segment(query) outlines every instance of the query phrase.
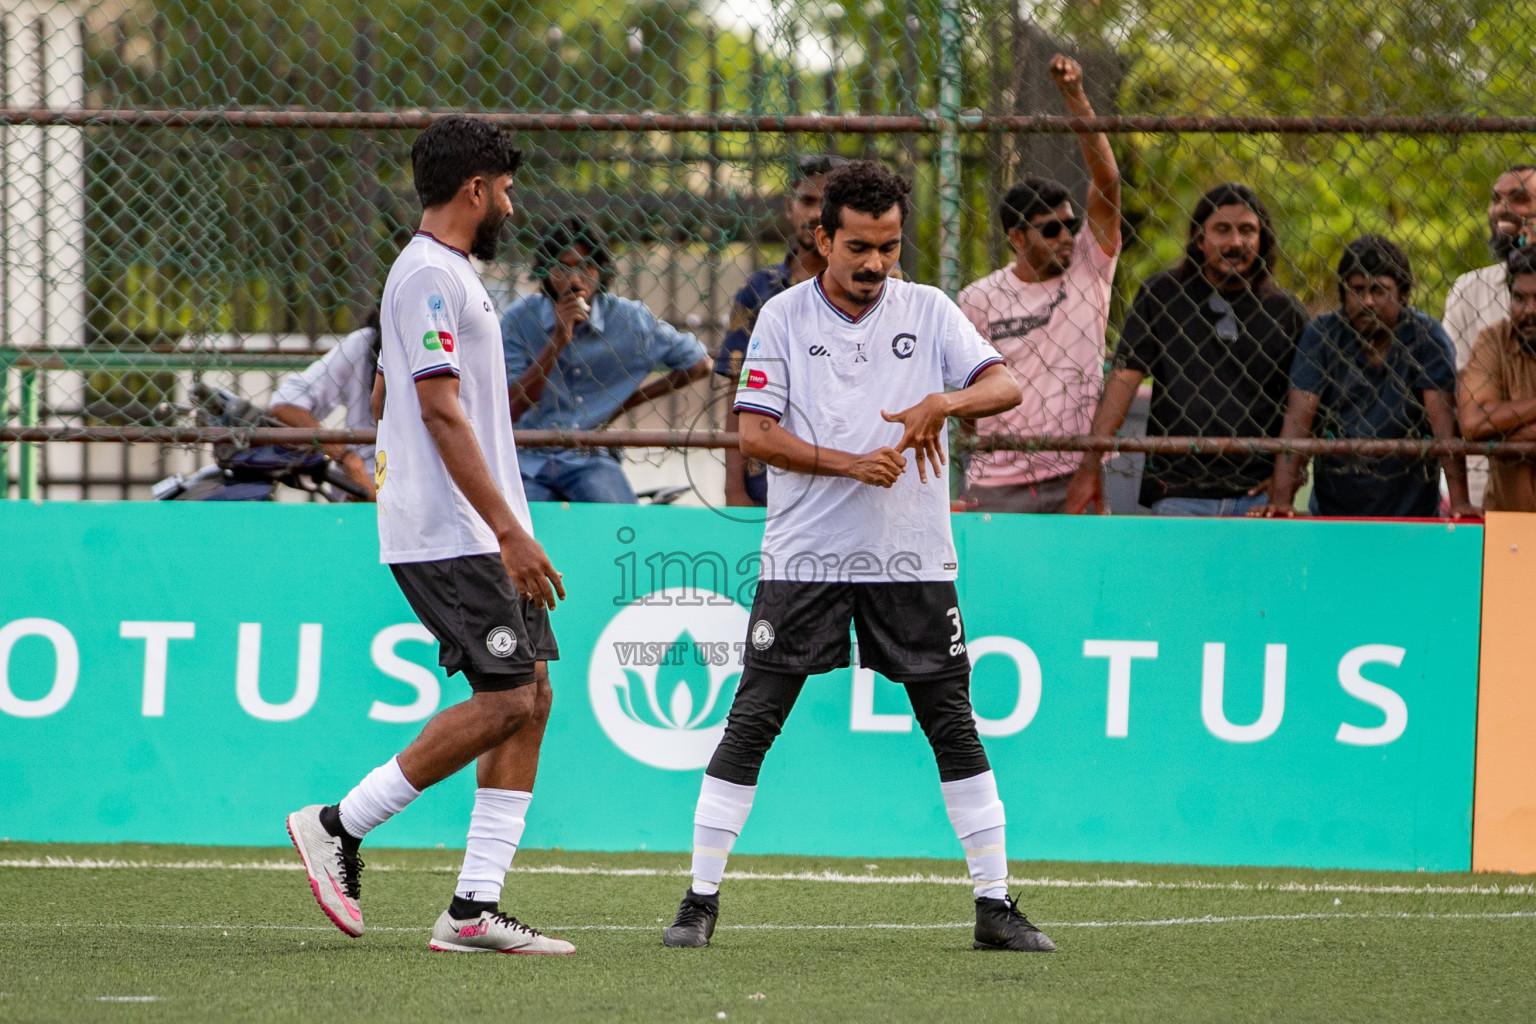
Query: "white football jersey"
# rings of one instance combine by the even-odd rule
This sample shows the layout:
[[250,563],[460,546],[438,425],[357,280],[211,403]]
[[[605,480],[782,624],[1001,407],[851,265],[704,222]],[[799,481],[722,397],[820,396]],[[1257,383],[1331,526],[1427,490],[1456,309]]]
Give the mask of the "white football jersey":
[[387,279],[381,309],[382,346],[379,365],[385,377],[386,401],[377,444],[378,517],[381,562],[408,563],[499,552],[493,532],[452,480],[422,419],[415,382],[449,373],[460,380],[459,400],[492,476],[521,526],[533,534],[514,444],[499,320],[488,294],[467,254],[419,232],[397,258]]
[[[880,413],[904,411],[932,393],[968,386],[984,369],[1003,360],[951,300],[935,287],[888,279],[878,300],[856,319],[834,307],[815,277],[771,298],[761,309],[743,364],[735,410],[772,416],[794,435],[816,446],[860,454],[900,442],[903,426],[883,420]],[[951,530],[948,468],[920,483],[913,450],[906,451],[907,469],[891,488],[879,488],[853,479],[771,470],[760,578],[806,582],[886,582],[955,580],[958,566]]]

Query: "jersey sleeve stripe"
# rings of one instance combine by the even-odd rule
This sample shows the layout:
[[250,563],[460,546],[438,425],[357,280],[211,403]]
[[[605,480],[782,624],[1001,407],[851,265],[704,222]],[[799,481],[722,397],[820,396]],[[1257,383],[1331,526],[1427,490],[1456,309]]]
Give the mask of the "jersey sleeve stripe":
[[448,363],[419,370],[413,374],[413,380],[419,381],[431,378],[448,375],[459,377],[459,371]]
[[765,415],[770,417],[776,421],[780,421],[782,417],[782,413],[777,410],[755,405],[746,402],[738,401],[733,408],[734,413],[748,412]]
[[1004,360],[1000,357],[993,357],[984,361],[972,370],[965,382],[964,387],[969,387],[982,372],[994,365],[1004,364]]

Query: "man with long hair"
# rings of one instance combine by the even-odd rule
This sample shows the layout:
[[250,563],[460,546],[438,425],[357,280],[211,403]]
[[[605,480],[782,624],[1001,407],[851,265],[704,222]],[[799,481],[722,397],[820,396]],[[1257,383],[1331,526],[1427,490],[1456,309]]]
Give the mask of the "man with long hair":
[[[1140,287],[1128,314],[1110,374],[1089,431],[1093,436],[1113,436],[1123,423],[1141,381],[1150,376],[1153,387],[1148,436],[1277,437],[1289,386],[1288,372],[1307,317],[1301,302],[1277,284],[1272,273],[1279,253],[1268,209],[1249,186],[1228,182],[1206,192],[1192,211],[1184,259],[1178,267],[1153,275]],[[1272,479],[1270,458],[1262,453],[1211,455],[1155,453],[1147,457],[1139,500],[1159,515],[1236,516],[1266,502]],[[1100,470],[1104,453],[1085,452],[1068,491],[1067,512],[1081,513],[1092,507],[1105,512]]]

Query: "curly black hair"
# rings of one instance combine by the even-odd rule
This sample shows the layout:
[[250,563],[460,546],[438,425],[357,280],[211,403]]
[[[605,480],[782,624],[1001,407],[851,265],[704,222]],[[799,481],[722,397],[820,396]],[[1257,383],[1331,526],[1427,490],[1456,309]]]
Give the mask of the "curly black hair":
[[1415,284],[1408,256],[1398,245],[1378,234],[1365,234],[1355,239],[1346,246],[1336,269],[1342,304],[1344,283],[1349,277],[1360,274],[1370,278],[1388,276],[1396,282],[1400,299],[1406,299]]
[[414,186],[423,209],[428,209],[450,201],[466,181],[478,175],[493,177],[514,173],[522,163],[523,155],[508,134],[486,119],[460,115],[451,115],[435,119],[412,144],[411,153]]
[[909,212],[908,196],[911,190],[911,183],[907,178],[893,173],[876,161],[858,160],[836,167],[828,173],[822,201],[821,224],[829,236],[834,236],[841,224],[841,211],[845,207],[873,217],[880,217],[894,206],[899,209],[901,221],[905,222]]

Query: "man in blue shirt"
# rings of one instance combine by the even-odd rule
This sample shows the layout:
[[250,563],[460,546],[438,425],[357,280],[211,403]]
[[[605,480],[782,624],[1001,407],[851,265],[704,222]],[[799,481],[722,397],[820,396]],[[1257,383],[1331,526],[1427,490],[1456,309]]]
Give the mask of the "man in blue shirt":
[[[1291,388],[1281,438],[1309,438],[1319,417],[1321,436],[1362,440],[1457,439],[1454,347],[1439,322],[1407,304],[1413,283],[1408,257],[1398,246],[1380,235],[1365,235],[1348,244],[1337,269],[1341,309],[1315,318],[1302,335],[1290,370]],[[1440,508],[1439,477],[1435,460],[1415,457],[1370,457],[1347,455],[1318,458],[1311,510],[1315,515],[1351,517],[1436,517]],[[1255,516],[1291,516],[1303,458],[1283,455],[1277,458],[1273,503],[1250,511]],[[1439,459],[1446,473],[1452,517],[1478,515],[1468,498],[1465,461],[1461,456]]]
[[[785,201],[786,214],[793,231],[793,242],[788,246],[784,262],[757,269],[734,297],[725,336],[714,369],[732,388],[728,409],[734,410],[736,389],[744,358],[759,312],[766,301],[793,285],[822,273],[827,264],[816,244],[815,229],[820,224],[822,197],[828,171],[849,161],[832,155],[807,155],[798,160],[793,190]],[[737,449],[727,449],[725,496],[727,506],[767,505],[767,464],[743,457]],[[739,429],[738,415],[731,410],[726,417],[726,429],[733,432]]]
[[[709,374],[709,360],[699,340],[658,319],[640,302],[613,296],[603,289],[611,258],[599,230],[577,217],[569,217],[553,225],[536,247],[532,274],[540,281],[541,292],[517,300],[506,310],[501,323],[512,419],[520,429],[598,430],[629,409],[683,387]],[[527,500],[634,503],[638,500],[611,450],[530,448],[518,451]],[[642,387],[641,382],[654,371],[664,375]]]

